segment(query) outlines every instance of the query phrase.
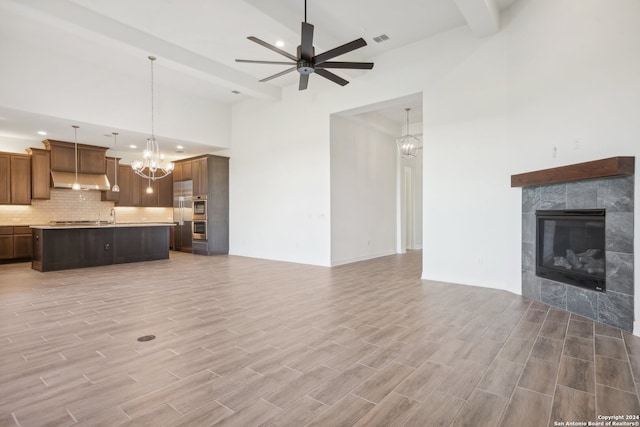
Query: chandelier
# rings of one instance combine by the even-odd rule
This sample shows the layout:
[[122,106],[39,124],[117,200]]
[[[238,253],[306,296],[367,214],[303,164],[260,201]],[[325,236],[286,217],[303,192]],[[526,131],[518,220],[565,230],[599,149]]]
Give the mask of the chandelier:
[[397,140],[397,144],[398,150],[401,156],[405,158],[411,158],[416,157],[417,150],[422,149],[422,141],[417,137],[413,135],[409,134],[409,114],[410,108],[405,108],[406,113],[407,117],[406,132],[402,137]]
[[149,181],[148,193],[152,193],[150,182],[159,179],[164,178],[170,175],[174,168],[174,164],[165,160],[164,154],[160,153],[159,145],[155,137],[154,128],[154,90],[153,67],[153,62],[157,59],[151,55],[148,58],[151,64],[151,137],[146,140],[146,147],[143,153],[142,160],[136,160],[131,163],[131,167],[135,173]]

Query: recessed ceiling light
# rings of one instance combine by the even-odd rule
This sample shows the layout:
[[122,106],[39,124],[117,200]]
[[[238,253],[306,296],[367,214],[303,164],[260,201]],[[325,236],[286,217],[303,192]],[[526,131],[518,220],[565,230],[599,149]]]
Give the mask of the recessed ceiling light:
[[46,131],[38,131],[37,134],[40,135],[44,136],[48,134],[47,133]]
[[177,145],[176,148],[178,149],[182,149],[185,148],[181,145]]
[[130,145],[129,147],[132,149],[136,149],[138,147],[135,145]]
[[285,45],[285,43],[281,40],[277,40],[279,41],[276,41],[275,45],[278,47],[284,47]]

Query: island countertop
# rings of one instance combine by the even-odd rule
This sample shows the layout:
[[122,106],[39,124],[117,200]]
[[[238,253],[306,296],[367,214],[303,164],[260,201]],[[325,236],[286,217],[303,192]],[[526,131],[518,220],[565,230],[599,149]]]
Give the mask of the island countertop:
[[68,223],[63,223],[34,225],[30,225],[29,228],[40,229],[66,229],[89,228],[106,228],[129,227],[168,227],[175,226],[175,223],[146,222],[144,223],[120,223],[112,224],[114,223],[80,222],[70,222]]

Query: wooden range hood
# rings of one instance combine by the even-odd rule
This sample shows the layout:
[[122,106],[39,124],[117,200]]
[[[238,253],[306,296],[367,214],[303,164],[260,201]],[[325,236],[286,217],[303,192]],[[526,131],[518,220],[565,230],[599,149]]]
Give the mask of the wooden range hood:
[[[78,144],[78,168],[77,179],[82,189],[96,190],[105,191],[110,189],[110,183],[106,175],[106,152],[109,147],[101,147],[83,144]],[[46,140],[42,142],[51,153],[51,179],[52,187],[57,188],[71,188],[76,179],[75,167],[76,163],[75,154],[75,144],[70,142],[51,140]]]

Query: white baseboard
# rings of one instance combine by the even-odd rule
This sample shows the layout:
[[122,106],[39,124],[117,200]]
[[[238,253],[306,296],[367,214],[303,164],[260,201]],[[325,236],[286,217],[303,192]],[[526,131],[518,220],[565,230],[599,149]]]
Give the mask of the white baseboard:
[[357,257],[347,259],[337,260],[332,260],[331,266],[336,266],[353,263],[355,262],[364,261],[385,256],[398,254],[397,252],[392,250],[393,251],[387,251],[373,254],[369,254]]

